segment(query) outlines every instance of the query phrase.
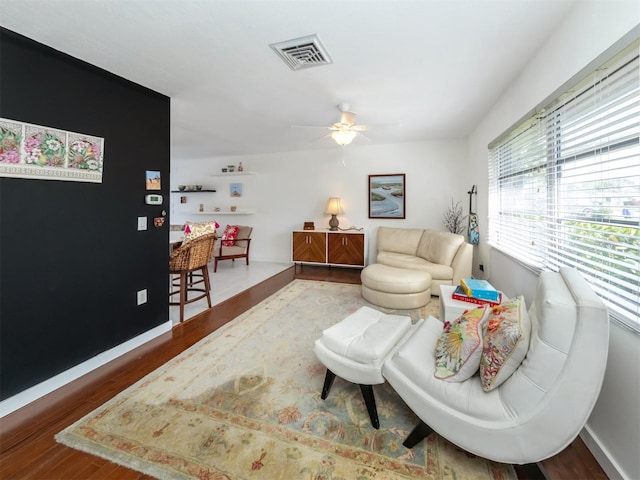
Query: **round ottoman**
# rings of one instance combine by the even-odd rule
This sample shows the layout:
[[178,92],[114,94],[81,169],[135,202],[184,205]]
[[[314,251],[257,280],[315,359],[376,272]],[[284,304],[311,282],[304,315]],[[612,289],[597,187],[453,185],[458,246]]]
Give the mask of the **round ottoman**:
[[431,298],[431,288],[432,278],[430,273],[422,271],[392,267],[381,264],[371,264],[361,271],[362,295],[368,302],[385,308],[402,309],[414,309],[421,308],[428,304]]

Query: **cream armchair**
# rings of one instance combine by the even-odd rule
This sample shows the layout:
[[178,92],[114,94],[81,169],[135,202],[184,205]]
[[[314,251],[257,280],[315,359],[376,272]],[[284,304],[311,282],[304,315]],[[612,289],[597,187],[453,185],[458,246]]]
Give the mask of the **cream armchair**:
[[246,261],[246,265],[249,265],[249,255],[252,230],[252,227],[248,226],[239,226],[238,234],[232,246],[228,246],[222,245],[223,240],[219,238],[216,243],[213,255],[214,263],[214,274],[217,270],[218,262],[224,260],[230,260],[234,261],[239,258],[244,258]]
[[572,442],[586,423],[598,397],[603,381],[608,354],[609,320],[605,305],[575,269],[564,268],[557,272],[542,272],[539,278],[536,296],[528,311],[522,310],[522,318],[527,315],[530,322],[530,335],[523,361],[511,366],[516,369],[493,389],[487,392],[479,373],[459,382],[446,381],[435,377],[436,361],[434,350],[443,330],[443,323],[432,317],[427,318],[407,341],[398,345],[385,362],[382,369],[383,376],[421,420],[404,444],[410,448],[431,431],[435,431],[460,447],[479,456],[499,462],[521,464],[537,462],[560,452]]

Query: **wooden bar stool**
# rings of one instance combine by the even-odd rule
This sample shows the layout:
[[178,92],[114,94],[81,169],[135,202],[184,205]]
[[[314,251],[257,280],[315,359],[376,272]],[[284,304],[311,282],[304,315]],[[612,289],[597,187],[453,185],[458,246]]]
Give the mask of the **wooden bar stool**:
[[[211,258],[217,235],[213,233],[200,236],[190,241],[184,243],[170,254],[169,261],[169,270],[171,278],[171,289],[169,293],[170,305],[180,305],[180,322],[184,321],[184,306],[203,298],[207,298],[208,306],[212,308],[210,293],[211,287],[207,265]],[[202,292],[201,294],[188,299],[189,292]],[[196,271],[201,276],[196,282],[193,275]],[[170,301],[174,295],[179,295],[179,301]]]

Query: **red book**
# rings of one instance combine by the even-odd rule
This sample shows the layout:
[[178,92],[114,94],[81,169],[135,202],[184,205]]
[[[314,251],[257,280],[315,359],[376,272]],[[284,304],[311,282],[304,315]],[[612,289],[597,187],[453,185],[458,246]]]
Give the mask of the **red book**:
[[499,296],[498,301],[494,301],[490,300],[471,297],[465,294],[465,293],[461,286],[457,286],[455,290],[452,295],[453,299],[475,304],[482,305],[499,305],[501,302],[501,293]]

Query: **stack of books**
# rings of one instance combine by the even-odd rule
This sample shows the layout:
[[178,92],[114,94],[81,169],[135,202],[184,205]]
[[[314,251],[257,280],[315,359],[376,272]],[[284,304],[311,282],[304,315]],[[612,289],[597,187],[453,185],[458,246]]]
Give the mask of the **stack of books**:
[[458,300],[481,305],[496,305],[501,303],[501,293],[485,280],[466,278],[462,278],[460,284],[452,294],[452,298]]

